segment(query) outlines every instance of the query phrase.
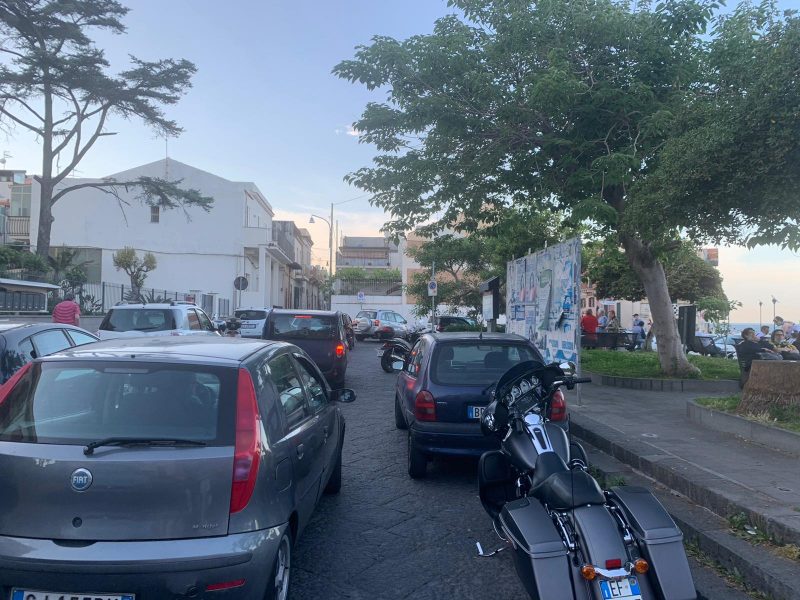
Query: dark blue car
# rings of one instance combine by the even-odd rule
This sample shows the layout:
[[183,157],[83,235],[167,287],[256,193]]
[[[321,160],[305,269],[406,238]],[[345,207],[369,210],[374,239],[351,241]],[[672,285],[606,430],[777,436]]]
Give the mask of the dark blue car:
[[484,451],[497,448],[497,440],[483,435],[480,429],[480,418],[484,409],[489,404],[492,385],[513,365],[528,360],[542,360],[541,355],[531,342],[517,335],[469,332],[465,333],[429,333],[420,338],[397,378],[395,406],[395,421],[398,429],[408,429],[408,471],[412,478],[425,477],[428,460],[435,456],[480,456]]

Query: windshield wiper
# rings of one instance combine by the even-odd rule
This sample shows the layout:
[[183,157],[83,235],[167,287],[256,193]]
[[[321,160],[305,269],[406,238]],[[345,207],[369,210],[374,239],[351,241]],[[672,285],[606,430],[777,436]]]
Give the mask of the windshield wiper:
[[88,443],[84,449],[84,454],[88,456],[93,454],[95,449],[102,446],[127,446],[138,445],[161,446],[195,446],[199,447],[206,446],[205,442],[200,441],[176,438],[146,438],[124,437],[110,437]]

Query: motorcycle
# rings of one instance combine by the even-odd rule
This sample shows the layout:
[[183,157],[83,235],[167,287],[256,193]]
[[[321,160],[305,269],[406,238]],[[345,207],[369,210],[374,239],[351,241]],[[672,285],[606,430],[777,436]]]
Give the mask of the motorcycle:
[[487,554],[477,542],[479,556],[491,556],[510,547],[513,551],[517,573],[532,600],[696,600],[696,593],[683,545],[682,533],[657,499],[643,486],[616,486],[604,491],[589,473],[586,455],[581,445],[570,440],[567,431],[550,421],[552,398],[591,379],[575,377],[572,363],[545,365],[535,360],[516,365],[502,376],[481,419],[482,433],[501,439],[500,449],[484,452],[479,463],[479,495],[484,508],[492,519],[495,532],[505,545]]
[[407,341],[401,338],[394,338],[386,340],[378,351],[382,369],[389,374],[394,372],[393,364],[397,361],[405,362],[411,354],[411,350],[421,335],[432,330],[429,328],[420,328],[411,330]]
[[217,325],[220,335],[227,337],[240,337],[241,320],[235,317],[230,317],[226,319],[220,321],[222,322]]

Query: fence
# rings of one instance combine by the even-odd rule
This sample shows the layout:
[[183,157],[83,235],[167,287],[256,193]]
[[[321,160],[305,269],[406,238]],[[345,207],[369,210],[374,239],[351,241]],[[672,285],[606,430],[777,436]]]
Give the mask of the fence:
[[334,295],[348,295],[357,296],[359,292],[363,292],[365,296],[401,296],[403,285],[401,280],[387,279],[335,279],[333,286]]

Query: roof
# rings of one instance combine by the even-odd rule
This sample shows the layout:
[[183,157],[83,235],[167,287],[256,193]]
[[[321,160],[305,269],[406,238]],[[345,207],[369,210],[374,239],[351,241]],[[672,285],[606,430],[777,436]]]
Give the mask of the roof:
[[168,303],[148,303],[126,302],[128,303],[117,304],[111,308],[115,310],[120,309],[165,309],[185,307],[190,308],[198,308],[197,304],[184,302],[177,302],[172,304]]
[[306,315],[327,316],[332,316],[336,315],[340,311],[316,310],[290,309],[272,309],[271,312],[275,314],[291,314],[289,315],[298,314]]
[[169,337],[145,337],[113,339],[78,347],[55,354],[47,358],[91,358],[95,359],[114,358],[169,359],[215,359],[239,362],[268,346],[283,347],[283,343],[263,340],[212,336],[171,336]]
[[524,342],[531,343],[528,339],[516,334],[485,332],[452,332],[435,333],[426,333],[438,342],[451,341],[505,341]]
[[49,322],[41,323],[22,323],[6,321],[0,321],[0,333],[15,331],[24,329],[25,333],[32,334],[44,330],[56,328],[64,328],[84,332],[96,337],[87,330],[67,324]]
[[11,286],[35,288],[41,288],[44,290],[53,290],[60,289],[59,286],[47,283],[19,280],[0,278],[0,285],[5,286]]

